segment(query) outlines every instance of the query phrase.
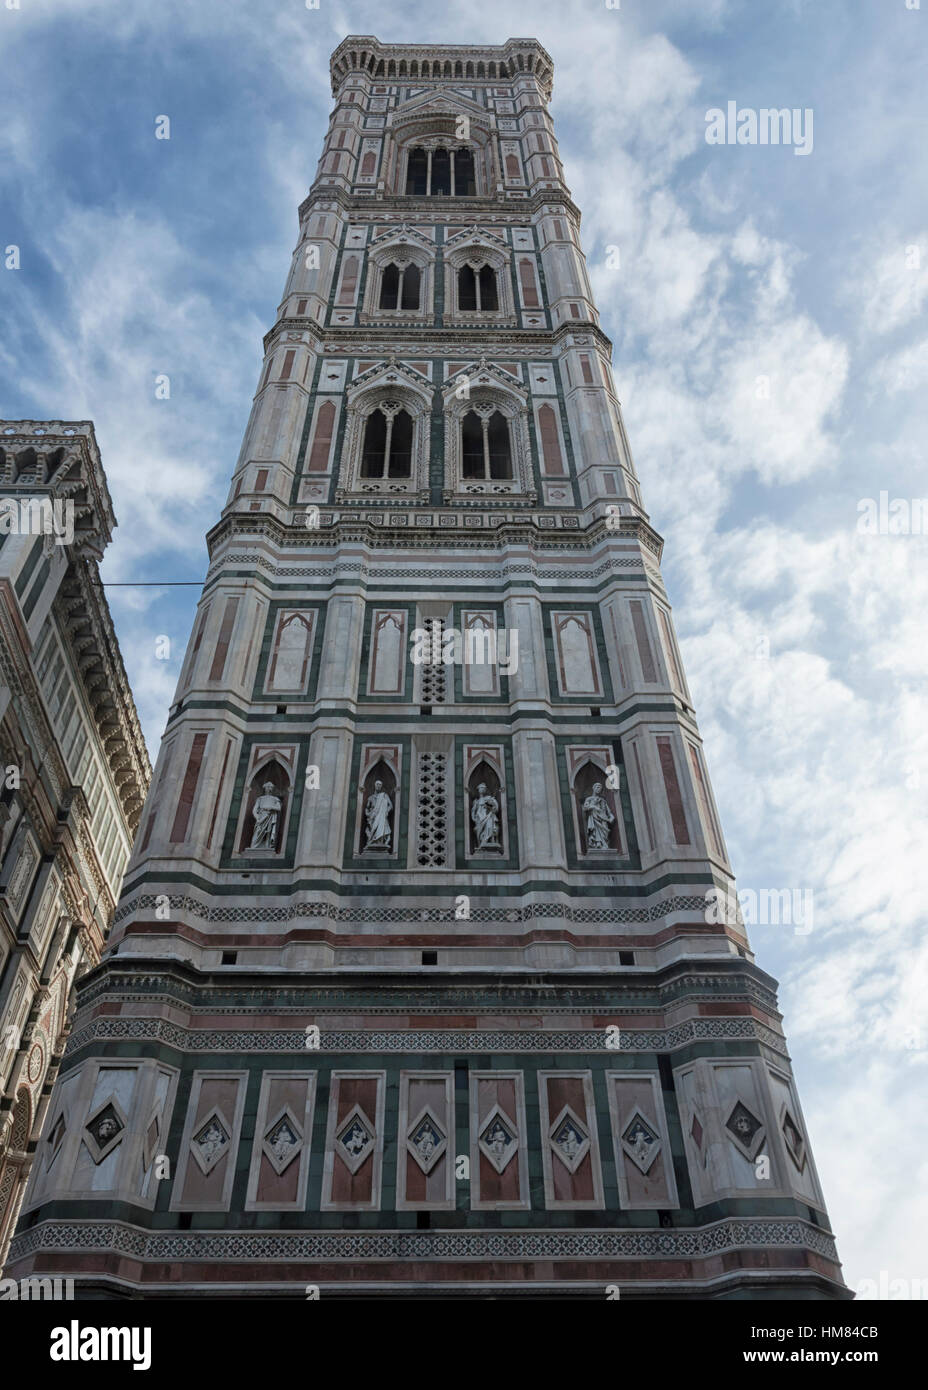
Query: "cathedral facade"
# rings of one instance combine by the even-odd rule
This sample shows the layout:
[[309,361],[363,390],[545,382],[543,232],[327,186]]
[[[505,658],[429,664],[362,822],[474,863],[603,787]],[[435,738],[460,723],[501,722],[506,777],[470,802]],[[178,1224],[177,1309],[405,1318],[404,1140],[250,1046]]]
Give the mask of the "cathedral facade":
[[73,1276],[83,1297],[309,1296],[846,1298],[770,978],[756,965],[738,913],[710,910],[734,885],[660,568],[661,542],[644,509],[549,110],[553,62],[532,38],[489,47],[393,45],[351,36],[331,56],[334,105],[315,182],[299,213],[299,234],[225,510],[209,535],[209,569],[105,959],[84,981],[8,1272]]

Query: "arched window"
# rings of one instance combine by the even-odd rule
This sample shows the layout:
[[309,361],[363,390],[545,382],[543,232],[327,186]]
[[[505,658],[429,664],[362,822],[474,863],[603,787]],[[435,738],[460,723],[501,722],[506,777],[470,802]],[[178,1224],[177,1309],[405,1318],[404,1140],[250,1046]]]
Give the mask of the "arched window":
[[367,417],[362,448],[361,477],[369,479],[406,478],[411,477],[413,433],[413,420],[405,410],[386,404],[383,409],[377,408]]
[[473,269],[469,266],[464,266],[458,272],[458,306],[461,311],[477,311],[477,301],[476,278]]
[[482,265],[476,273],[470,265],[465,265],[458,271],[458,309],[463,312],[497,311],[499,307],[496,274],[490,265]]
[[474,158],[472,150],[464,148],[458,148],[454,154],[454,162],[455,196],[475,196],[477,191],[476,184]]
[[420,306],[420,294],[421,276],[419,267],[412,262],[401,266],[391,263],[384,268],[381,285],[379,308],[390,310],[418,310]]
[[410,152],[407,171],[407,180],[406,193],[410,195],[428,195],[428,158],[425,149],[418,147]]
[[478,280],[478,308],[494,311],[499,309],[496,275],[490,266],[484,265],[480,270]]
[[419,196],[473,196],[477,193],[474,155],[473,150],[463,147],[452,149],[441,146],[434,148],[415,147],[409,152],[405,194]]
[[510,432],[507,420],[499,411],[469,411],[462,419],[462,475],[464,479],[505,480],[512,478],[512,461]]
[[451,182],[451,157],[448,150],[443,148],[437,148],[432,154],[431,184],[430,191],[431,196],[443,195],[449,197],[452,191]]

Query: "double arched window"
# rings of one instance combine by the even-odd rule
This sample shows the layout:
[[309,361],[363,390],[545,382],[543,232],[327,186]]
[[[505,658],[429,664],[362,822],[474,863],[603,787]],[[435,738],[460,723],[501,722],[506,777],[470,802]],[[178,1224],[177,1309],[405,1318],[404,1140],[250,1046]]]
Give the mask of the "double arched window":
[[509,424],[506,418],[500,411],[486,407],[466,412],[461,423],[461,446],[462,476],[464,480],[507,480],[512,478],[512,450]]
[[385,402],[366,417],[362,444],[360,477],[364,479],[408,479],[412,475],[413,421],[408,412],[397,404]]
[[464,312],[498,311],[499,307],[499,300],[496,275],[492,267],[485,264],[475,270],[471,265],[463,265],[458,272],[458,310]]
[[419,266],[412,262],[399,265],[391,262],[384,267],[381,280],[379,308],[387,310],[416,310],[420,309],[421,275]]
[[473,196],[477,193],[473,150],[467,148],[450,149],[445,147],[431,148],[415,147],[409,152],[405,194],[419,196]]

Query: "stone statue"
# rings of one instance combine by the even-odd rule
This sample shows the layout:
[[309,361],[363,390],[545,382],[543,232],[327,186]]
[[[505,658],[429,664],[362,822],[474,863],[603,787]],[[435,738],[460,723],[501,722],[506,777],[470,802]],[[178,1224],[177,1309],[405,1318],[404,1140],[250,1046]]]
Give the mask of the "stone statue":
[[211,1122],[205,1132],[200,1135],[196,1141],[199,1147],[204,1160],[209,1163],[223,1148],[226,1142],[226,1137],[223,1132],[215,1122]]
[[390,823],[390,816],[393,804],[391,798],[383,789],[381,780],[375,780],[374,789],[367,801],[364,812],[366,827],[366,838],[363,850],[378,849],[390,850],[392,846],[392,835]]
[[616,819],[602,795],[602,783],[596,781],[591,793],[583,802],[583,812],[585,817],[587,849],[609,849],[610,828]]
[[568,1124],[558,1137],[558,1142],[561,1149],[568,1158],[573,1159],[579,1151],[580,1147],[580,1142],[579,1137],[573,1127]]
[[651,1136],[639,1125],[629,1137],[630,1143],[632,1144],[635,1157],[640,1162],[646,1162],[651,1145],[653,1141]]
[[354,1158],[361,1153],[368,1143],[368,1136],[356,1120],[351,1130],[342,1140],[344,1147]]
[[254,827],[250,845],[251,849],[276,849],[279,819],[282,808],[282,802],[275,792],[274,784],[269,781],[263,784],[262,795],[257,798],[252,809]]
[[287,1157],[298,1142],[295,1136],[287,1126],[281,1126],[276,1135],[272,1138],[270,1146],[276,1158],[280,1161]]
[[478,795],[471,808],[471,818],[474,825],[476,840],[476,849],[499,849],[499,803],[493,796],[488,794],[486,785],[482,783],[478,786]]
[[431,1158],[437,1143],[437,1138],[430,1128],[426,1127],[420,1134],[417,1140],[414,1141],[417,1151],[422,1159],[427,1162]]
[[489,1134],[486,1141],[488,1147],[495,1158],[499,1159],[503,1157],[509,1142],[509,1137],[503,1129],[501,1125],[497,1122]]

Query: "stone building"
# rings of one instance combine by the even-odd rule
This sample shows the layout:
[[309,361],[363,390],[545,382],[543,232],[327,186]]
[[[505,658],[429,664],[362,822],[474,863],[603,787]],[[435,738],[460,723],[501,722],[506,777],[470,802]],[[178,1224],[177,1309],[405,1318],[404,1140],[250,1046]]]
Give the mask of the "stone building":
[[393,45],[351,36],[332,54],[332,112],[226,504],[209,537],[210,565],[105,962],[85,978],[10,1272],[71,1274],[87,1296],[224,1294],[427,1295],[601,1297],[609,1284],[626,1297],[846,1297],[769,976],[756,965],[739,916],[706,903],[734,885],[660,568],[661,542],[644,509],[549,110],[553,62],[532,38],[489,47]]
[[89,422],[1,421],[0,426],[0,894],[0,1266],[13,1229],[61,1059],[76,978],[99,962],[150,777],[150,766],[97,567],[116,524],[92,426]]

